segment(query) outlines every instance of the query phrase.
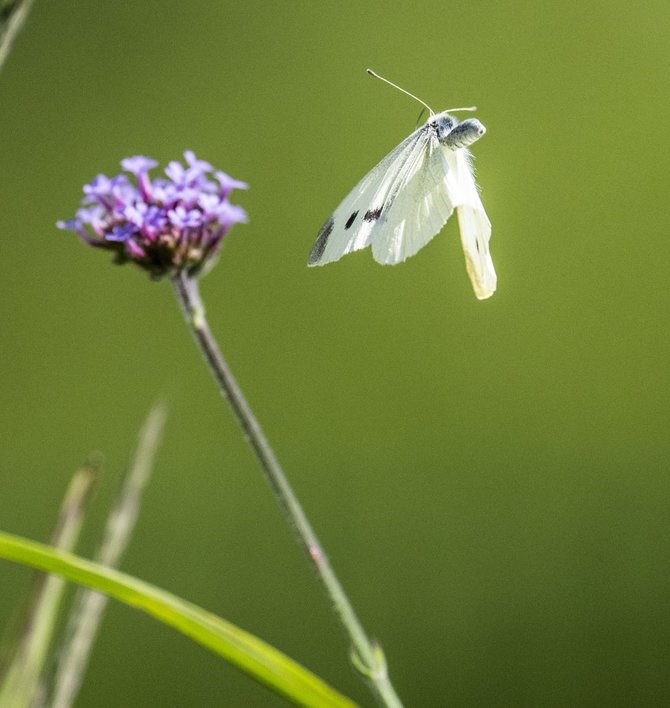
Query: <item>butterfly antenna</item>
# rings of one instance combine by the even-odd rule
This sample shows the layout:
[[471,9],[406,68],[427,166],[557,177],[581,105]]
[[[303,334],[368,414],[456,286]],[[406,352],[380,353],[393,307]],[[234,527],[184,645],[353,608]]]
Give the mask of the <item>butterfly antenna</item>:
[[[375,78],[379,79],[385,82],[400,91],[413,98],[427,108],[431,116],[436,115],[432,108],[418,97],[394,83],[376,73],[372,69],[368,68],[367,73]],[[469,110],[467,109],[452,109],[455,110]]]
[[471,107],[467,107],[451,108],[446,110],[445,112],[450,113],[460,111],[476,111],[478,107],[474,106],[469,106]]

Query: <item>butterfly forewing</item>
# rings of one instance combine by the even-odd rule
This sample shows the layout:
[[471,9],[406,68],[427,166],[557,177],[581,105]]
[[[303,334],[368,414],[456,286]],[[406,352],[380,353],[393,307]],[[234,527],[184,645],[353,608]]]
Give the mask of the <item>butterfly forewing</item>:
[[383,207],[396,176],[416,145],[422,139],[422,129],[418,129],[397,146],[358,183],[322,227],[310,254],[308,265],[312,266],[321,265],[337,260],[346,254],[369,246],[372,233],[383,212]]

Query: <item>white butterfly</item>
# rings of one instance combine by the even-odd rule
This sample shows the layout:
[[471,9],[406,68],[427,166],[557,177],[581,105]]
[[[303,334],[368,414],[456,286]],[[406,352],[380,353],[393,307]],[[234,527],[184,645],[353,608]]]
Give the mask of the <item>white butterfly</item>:
[[[346,254],[371,245],[374,259],[381,264],[396,264],[415,254],[439,232],[456,209],[467,270],[477,299],[489,298],[496,290],[496,276],[489,250],[491,225],[479,196],[467,147],[485,134],[485,127],[476,119],[467,119],[460,122],[446,111],[438,114],[417,98],[431,112],[428,121],[404,140],[361,180],[323,225],[309,256],[308,266],[318,266],[337,260]],[[369,70],[370,74],[387,82],[411,96],[415,96]]]

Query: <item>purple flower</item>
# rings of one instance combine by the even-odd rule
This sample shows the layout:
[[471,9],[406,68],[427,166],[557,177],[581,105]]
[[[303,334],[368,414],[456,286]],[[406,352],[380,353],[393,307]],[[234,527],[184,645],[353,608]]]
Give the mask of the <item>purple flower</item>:
[[149,171],[158,165],[155,161],[142,155],[123,159],[120,166],[133,177],[123,173],[110,178],[101,174],[96,176],[90,184],[84,186],[84,200],[74,219],[56,222],[59,228],[75,231],[86,244],[113,251],[117,263],[133,262],[156,278],[175,275],[184,270],[192,276],[213,263],[218,255],[223,238],[234,224],[247,221],[245,210],[227,201],[231,189],[244,189],[248,186],[213,168],[209,163],[198,159],[192,151],[186,151],[184,155],[186,166],[173,160],[164,171],[167,178],[150,179]]

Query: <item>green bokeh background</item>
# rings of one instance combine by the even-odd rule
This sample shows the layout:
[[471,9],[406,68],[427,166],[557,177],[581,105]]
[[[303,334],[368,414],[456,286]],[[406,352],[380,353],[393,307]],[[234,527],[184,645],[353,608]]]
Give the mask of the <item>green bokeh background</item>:
[[[113,173],[123,156],[139,153],[169,161],[188,148],[252,186],[238,196],[251,220],[231,233],[218,267],[201,283],[211,323],[370,633],[382,640],[396,687],[408,706],[653,706],[670,704],[670,481],[668,476],[669,232],[670,4],[663,2],[272,2],[38,2],[0,77],[0,328],[0,528],[40,540],[47,539],[70,474],[92,449],[105,452],[106,470],[81,551],[90,554],[143,417],[157,396],[170,403],[166,437],[124,569],[202,605],[277,645],[365,706],[373,701],[348,662],[347,643],[188,335],[167,283],[155,284],[133,268],[117,268],[53,224],[75,212],[82,184],[101,171]],[[455,224],[450,224],[418,256],[395,268],[379,267],[365,251],[322,269],[306,269],[306,258],[321,222],[366,170],[414,128],[418,106],[364,73],[370,65],[439,108],[475,103],[489,133],[473,147],[484,202],[493,224],[492,248],[500,289],[489,301],[477,302],[467,279]],[[273,706],[282,701],[173,631],[115,603],[107,615],[78,706]],[[2,563],[0,570],[0,622],[5,625],[29,580],[29,571]]]

